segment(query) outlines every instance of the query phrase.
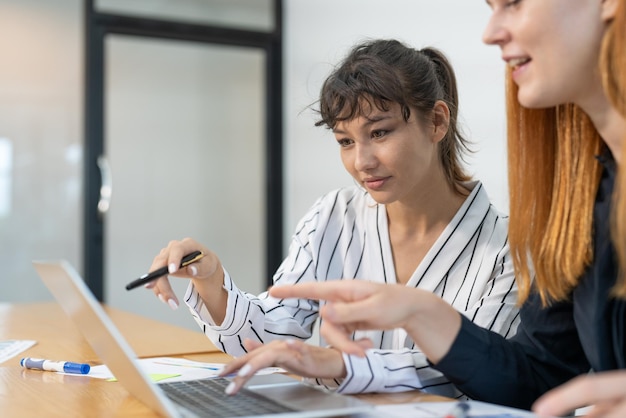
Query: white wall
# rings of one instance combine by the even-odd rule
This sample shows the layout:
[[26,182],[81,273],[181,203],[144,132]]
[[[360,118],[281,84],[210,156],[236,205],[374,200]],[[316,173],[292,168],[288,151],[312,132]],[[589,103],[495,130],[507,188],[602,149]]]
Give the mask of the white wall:
[[367,38],[396,38],[418,48],[434,46],[446,53],[456,70],[459,85],[460,117],[468,137],[475,143],[474,148],[477,152],[468,159],[469,171],[482,180],[494,204],[502,211],[508,212],[505,151],[504,66],[497,48],[484,45],[481,40],[482,30],[489,17],[489,9],[484,2],[460,0],[286,0],[284,13],[285,87],[285,155],[286,239],[291,235],[297,221],[319,195],[333,189],[353,182],[342,166],[336,145],[331,133],[323,128],[314,128],[315,114],[306,107],[317,99],[322,82],[353,45]]

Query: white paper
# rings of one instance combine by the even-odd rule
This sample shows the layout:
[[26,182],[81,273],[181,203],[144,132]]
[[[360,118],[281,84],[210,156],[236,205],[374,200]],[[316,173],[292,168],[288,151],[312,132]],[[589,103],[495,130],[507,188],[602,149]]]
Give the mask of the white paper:
[[[138,359],[139,366],[149,375],[166,375],[175,374],[176,376],[160,380],[169,382],[201,379],[204,378],[217,377],[224,367],[224,363],[209,363],[193,361],[181,358],[165,357]],[[114,376],[106,365],[92,366],[89,374],[85,375],[96,378],[109,379],[113,378]],[[283,368],[271,367],[260,370],[257,374],[265,374],[286,372]]]
[[5,340],[0,342],[0,364],[8,360],[26,350],[36,344],[36,341],[32,340]]
[[[392,418],[439,418],[447,416],[452,412],[457,402],[420,402],[414,403],[383,405],[376,406],[376,412],[381,416]],[[469,408],[467,418],[523,418],[538,417],[530,411],[518,409],[477,401],[467,401]]]

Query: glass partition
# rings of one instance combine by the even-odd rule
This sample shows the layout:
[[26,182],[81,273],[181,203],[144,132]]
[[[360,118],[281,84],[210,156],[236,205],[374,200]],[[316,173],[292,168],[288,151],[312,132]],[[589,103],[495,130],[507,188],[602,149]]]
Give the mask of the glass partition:
[[135,0],[95,0],[95,6],[97,12],[127,15],[137,17],[193,23],[269,32],[273,31],[275,26],[273,11],[273,0]]
[[[105,154],[111,174],[112,189],[109,212],[104,215],[105,237],[105,299],[110,305],[172,323],[198,329],[185,308],[174,312],[157,300],[151,292],[141,288],[128,292],[124,288],[125,284],[146,272],[157,252],[171,240],[192,237],[205,244],[215,252],[242,289],[258,294],[266,286],[265,267],[265,85],[265,51],[261,49],[114,35],[106,37],[105,98]],[[173,280],[174,287],[181,300],[188,280]]]
[[0,74],[0,261],[3,276],[0,280],[0,302],[30,302],[53,299],[32,267],[32,259],[65,258],[81,270],[82,141],[82,27],[81,22],[82,4],[81,0],[57,0],[50,2],[35,0],[0,1],[0,48],[2,55]]

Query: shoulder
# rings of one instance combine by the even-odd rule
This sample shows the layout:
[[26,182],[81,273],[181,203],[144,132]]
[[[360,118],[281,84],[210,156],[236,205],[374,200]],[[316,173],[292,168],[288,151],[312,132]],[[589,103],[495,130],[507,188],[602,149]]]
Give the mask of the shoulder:
[[462,222],[466,227],[473,228],[479,228],[481,237],[488,238],[488,242],[498,247],[505,245],[508,241],[508,235],[509,219],[508,215],[497,209],[491,202],[489,198],[488,193],[483,184],[479,181],[465,183],[466,188],[471,191],[467,198],[465,203],[461,209],[462,215]]
[[508,223],[508,214],[505,213],[497,208],[491,201],[487,191],[483,183],[479,181],[473,181],[465,184],[465,186],[470,192],[467,199],[470,203],[469,205],[471,208],[483,211],[489,215],[497,217]]

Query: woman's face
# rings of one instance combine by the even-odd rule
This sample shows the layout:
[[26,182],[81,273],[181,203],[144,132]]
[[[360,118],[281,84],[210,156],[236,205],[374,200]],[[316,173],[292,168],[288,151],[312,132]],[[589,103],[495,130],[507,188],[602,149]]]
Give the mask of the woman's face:
[[549,107],[570,102],[579,104],[598,93],[599,84],[598,61],[600,48],[605,26],[602,16],[602,0],[486,0],[493,12],[483,35],[483,42],[501,47],[503,60],[511,67],[513,80],[519,88],[518,99],[523,106],[531,108]]
[[434,124],[430,126],[417,117],[417,112],[413,108],[408,122],[403,119],[400,104],[393,103],[388,111],[383,111],[374,107],[366,116],[360,116],[348,121],[339,122],[332,130],[340,147],[341,158],[345,168],[360,185],[365,188],[378,203],[387,204],[413,196],[412,191],[427,189],[433,182],[433,177],[442,173],[437,151],[437,144],[444,134],[442,127],[436,128]]

